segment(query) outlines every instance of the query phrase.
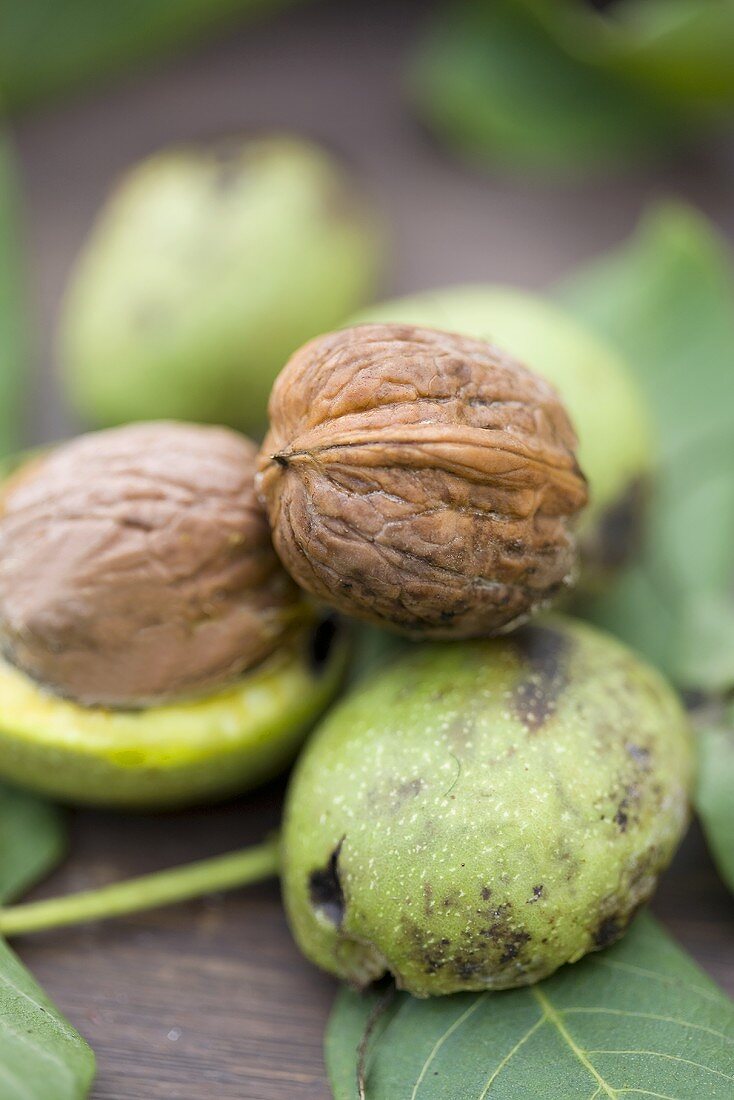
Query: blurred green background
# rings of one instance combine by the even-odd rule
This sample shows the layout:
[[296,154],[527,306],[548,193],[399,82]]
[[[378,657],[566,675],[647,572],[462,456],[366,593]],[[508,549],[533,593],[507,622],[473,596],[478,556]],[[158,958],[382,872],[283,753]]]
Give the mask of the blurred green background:
[[[383,214],[388,242],[379,298],[468,282],[513,284],[537,290],[562,286],[567,302],[610,332],[624,317],[624,354],[654,364],[655,386],[662,387],[666,453],[671,450],[690,370],[698,436],[710,386],[718,424],[731,425],[726,385],[734,378],[730,244],[734,244],[734,128],[730,113],[733,4],[728,0],[623,0],[615,7],[623,25],[610,38],[583,0],[501,0],[454,4],[407,0],[113,0],[0,0],[0,80],[18,163],[0,147],[0,437],[2,447],[55,440],[83,426],[61,398],[54,345],[62,294],[101,203],[127,168],[169,144],[274,130],[296,132],[343,156]],[[299,959],[284,923],[276,886],[215,903],[34,941],[23,948],[23,959],[101,1054],[96,1100],[156,1100],[177,1087],[186,1100],[241,1100],[241,1074],[260,1069],[258,1100],[326,1097],[320,1042],[333,985]],[[717,551],[705,556],[694,653],[664,653],[677,631],[647,611],[647,578],[633,575],[623,603],[595,609],[604,621],[622,607],[620,629],[654,627],[646,648],[677,668],[697,669],[731,683],[732,604],[719,597],[730,581],[734,506],[731,433],[698,449],[702,481],[712,467],[712,496],[688,492],[699,467],[683,458],[666,491],[691,509],[668,511],[673,589],[680,575],[689,586],[704,527]],[[121,820],[112,813],[78,812],[72,816],[73,856],[51,885],[54,893],[141,872],[258,838],[279,816],[280,786],[235,804],[158,819]],[[655,909],[693,955],[730,989],[734,987],[730,899],[714,871],[701,836],[694,831],[662,886]],[[645,210],[663,197],[697,206],[721,236],[670,206],[668,220],[647,220],[642,238],[624,254],[622,288],[615,262],[585,269],[632,236]],[[223,1077],[207,1077],[209,1052],[216,1043]],[[614,292],[610,317],[597,308],[604,284]],[[23,381],[29,382],[26,415],[18,412]],[[709,772],[722,774],[712,741]],[[668,355],[677,383],[665,387]]]
[[[734,235],[732,127],[726,118],[688,133],[683,146],[650,163],[648,156],[615,159],[590,177],[569,152],[564,179],[550,178],[542,157],[523,172],[508,171],[494,145],[479,167],[465,165],[426,125],[425,97],[416,99],[416,77],[435,38],[434,21],[500,11],[549,7],[521,0],[453,5],[427,4],[419,0],[273,3],[225,0],[203,7],[194,0],[96,6],[82,0],[53,4],[32,0],[19,6],[7,0],[0,10],[0,77],[5,70],[26,205],[30,305],[33,312],[35,347],[43,369],[32,400],[32,441],[62,436],[74,422],[61,406],[53,374],[52,334],[65,281],[98,207],[121,173],[137,160],[172,142],[283,128],[315,138],[346,157],[383,210],[389,229],[391,255],[379,296],[474,280],[508,282],[541,289],[631,232],[643,207],[660,193],[689,199],[715,220],[725,234]],[[78,90],[68,87],[68,68],[92,74],[89,41],[96,35],[105,60],[105,78]],[[696,9],[708,9],[721,21],[733,7],[727,0],[704,0]],[[7,62],[13,40],[24,46],[24,64]],[[88,26],[90,9],[97,22],[82,40],[71,32],[76,24]],[[508,40],[500,51],[508,69],[517,74]],[[533,76],[555,73],[556,59],[545,59]],[[549,76],[540,87],[554,88]]]

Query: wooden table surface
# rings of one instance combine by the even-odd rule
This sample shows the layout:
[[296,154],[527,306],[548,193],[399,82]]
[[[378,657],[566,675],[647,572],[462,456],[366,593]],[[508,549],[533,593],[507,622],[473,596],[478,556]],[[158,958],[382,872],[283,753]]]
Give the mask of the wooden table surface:
[[[17,127],[27,194],[32,283],[43,366],[36,388],[30,442],[56,438],[74,428],[54,385],[52,337],[59,298],[73,256],[106,189],[126,165],[171,140],[271,127],[307,132],[346,154],[370,183],[391,221],[393,256],[384,291],[399,292],[464,280],[495,279],[539,288],[630,232],[644,204],[661,192],[696,201],[734,239],[734,208],[731,197],[734,143],[711,141],[668,168],[580,186],[549,189],[475,174],[451,162],[410,118],[401,96],[401,65],[425,13],[422,2],[332,2],[293,10],[255,28],[233,33],[187,57],[27,117]],[[304,962],[289,938],[275,883],[103,925],[18,940],[19,954],[98,1053],[97,1100],[324,1100],[329,1096],[321,1056],[322,1033],[335,985]],[[258,839],[278,821],[282,787],[277,785],[223,806],[164,816],[133,816],[81,811],[71,812],[71,851],[65,865],[37,895],[80,889],[226,850]],[[698,830],[695,826],[658,893],[654,908],[667,926],[720,983],[734,993],[734,941],[731,900],[718,882]]]

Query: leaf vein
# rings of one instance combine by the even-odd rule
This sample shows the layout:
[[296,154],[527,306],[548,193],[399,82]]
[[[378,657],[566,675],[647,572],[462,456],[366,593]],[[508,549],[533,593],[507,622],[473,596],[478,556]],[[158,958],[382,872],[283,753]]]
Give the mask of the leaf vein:
[[508,1053],[497,1066],[487,1081],[482,1091],[479,1095],[478,1100],[484,1100],[488,1093],[493,1083],[502,1070],[506,1067],[517,1052],[532,1035],[535,1031],[545,1023],[547,1018],[544,1011],[540,1016]]
[[722,998],[718,991],[709,990],[691,983],[673,979],[657,971],[644,968],[610,959],[603,959],[590,956],[588,961],[598,966],[625,971],[642,977],[655,979],[666,985],[687,990],[715,1003],[721,1003]]
[[13,982],[7,975],[0,973],[0,981],[20,998],[25,1000],[35,1008],[44,1018],[47,1022],[53,1025],[60,1035],[75,1043],[77,1039],[77,1034],[57,1016],[51,1009],[37,1001]]
[[575,1014],[603,1014],[616,1015],[624,1017],[650,1019],[700,1031],[713,1035],[724,1040],[729,1043],[734,1043],[734,1038],[718,1030],[691,1022],[671,1017],[656,1014],[594,1006],[587,1007],[581,1006],[575,1006],[561,1010],[562,1015]]
[[479,1006],[486,994],[480,993],[472,1003],[436,1041],[430,1053],[424,1063],[411,1094],[411,1100],[415,1100],[418,1090],[439,1050],[450,1037],[473,1013]]
[[597,1049],[587,1051],[588,1054],[638,1055],[658,1057],[692,1066],[720,1076],[730,1081],[734,1081],[734,1076],[699,1062],[663,1052],[651,1050],[635,1049],[631,1050],[615,1049]]
[[2,1031],[8,1036],[12,1036],[19,1043],[31,1048],[38,1056],[52,1062],[61,1068],[70,1079],[74,1080],[74,1073],[67,1063],[55,1052],[37,1040],[34,1035],[23,1033],[8,1023],[7,1018],[3,1017],[0,1021],[0,1047],[2,1043]]
[[640,1088],[629,1087],[627,1088],[622,1088],[617,1091],[621,1094],[630,1094],[632,1093],[654,1097],[658,1100],[680,1100],[680,1098],[672,1096],[668,1094],[663,1094]]
[[538,988],[534,988],[530,991],[543,1009],[549,1022],[553,1024],[582,1066],[593,1076],[599,1087],[597,1092],[602,1091],[612,1100],[616,1100],[617,1093],[602,1077],[590,1061],[585,1051],[577,1045],[564,1023],[559,1012],[555,1010],[548,998]]

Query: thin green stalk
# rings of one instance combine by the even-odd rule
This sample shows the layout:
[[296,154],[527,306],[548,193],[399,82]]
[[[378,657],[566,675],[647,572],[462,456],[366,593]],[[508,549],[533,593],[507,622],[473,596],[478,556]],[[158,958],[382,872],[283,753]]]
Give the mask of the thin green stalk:
[[41,931],[73,924],[119,916],[257,882],[277,875],[279,871],[279,840],[277,836],[260,845],[103,887],[62,897],[12,906],[0,910],[0,935],[11,936]]

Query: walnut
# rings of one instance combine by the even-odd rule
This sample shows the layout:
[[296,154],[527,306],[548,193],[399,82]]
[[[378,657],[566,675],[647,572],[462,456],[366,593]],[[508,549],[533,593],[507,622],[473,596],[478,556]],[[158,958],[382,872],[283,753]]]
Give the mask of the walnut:
[[489,343],[435,330],[391,323],[356,326],[312,340],[294,355],[278,377],[270,401],[271,428],[259,458],[258,487],[270,517],[275,548],[292,576],[309,592],[351,615],[417,636],[466,637],[505,630],[558,592],[574,571],[575,547],[571,519],[586,503],[586,483],[574,457],[575,434],[553,388]]
[[88,705],[137,706],[212,690],[268,656],[303,614],[303,602],[272,549],[266,517],[256,498],[254,486],[256,446],[230,430],[169,422],[138,424],[80,437],[31,462],[7,482],[0,497],[0,647],[9,661],[54,691]]

